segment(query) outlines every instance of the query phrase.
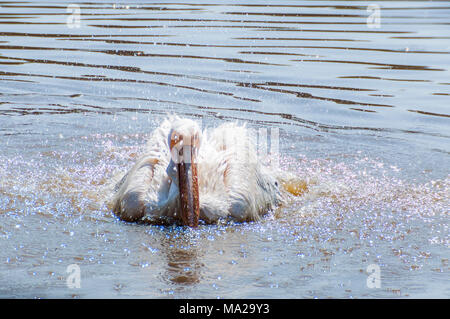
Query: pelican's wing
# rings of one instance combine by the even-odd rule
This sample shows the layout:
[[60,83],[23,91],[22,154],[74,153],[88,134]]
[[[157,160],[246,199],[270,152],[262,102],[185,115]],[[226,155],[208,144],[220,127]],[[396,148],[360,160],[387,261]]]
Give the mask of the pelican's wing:
[[176,204],[176,193],[177,189],[171,184],[166,172],[170,159],[169,149],[167,143],[167,139],[170,129],[170,123],[167,119],[161,126],[154,131],[146,146],[144,153],[117,185],[117,190],[113,202],[113,212],[123,220],[132,221],[137,220],[146,215],[157,217],[161,217],[170,213],[170,207]]

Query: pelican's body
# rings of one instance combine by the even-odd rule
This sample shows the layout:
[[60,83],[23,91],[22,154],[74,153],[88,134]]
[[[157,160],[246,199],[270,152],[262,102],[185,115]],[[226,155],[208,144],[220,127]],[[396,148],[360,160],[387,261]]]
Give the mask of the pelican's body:
[[[113,202],[115,214],[124,220],[133,221],[146,217],[153,219],[180,220],[182,209],[197,210],[200,219],[210,224],[222,218],[230,218],[237,221],[247,221],[256,220],[280,203],[282,197],[278,188],[278,182],[269,169],[258,161],[255,145],[250,138],[247,128],[234,123],[224,124],[213,130],[202,132],[194,121],[172,117],[164,121],[152,134],[148,142],[144,153],[117,185]],[[180,136],[185,141],[191,138],[192,144],[192,158],[196,165],[186,176],[193,176],[194,183],[187,185],[180,176],[180,166],[174,157],[178,154],[174,146],[180,143]],[[190,199],[186,200],[188,194]]]

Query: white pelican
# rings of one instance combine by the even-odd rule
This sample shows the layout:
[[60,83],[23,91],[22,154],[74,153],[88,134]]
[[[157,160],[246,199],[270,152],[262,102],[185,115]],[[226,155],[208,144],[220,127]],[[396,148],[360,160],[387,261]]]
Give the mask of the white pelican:
[[194,227],[198,225],[199,218],[207,223],[213,223],[222,218],[230,218],[236,221],[248,221],[257,220],[271,209],[280,204],[283,199],[277,180],[270,169],[258,161],[255,144],[250,137],[248,129],[243,125],[235,123],[226,123],[211,131],[201,130],[195,121],[174,116],[165,120],[152,134],[142,155],[116,186],[116,191],[113,201],[113,211],[121,220],[134,221],[144,218],[159,220],[181,221],[183,225]]

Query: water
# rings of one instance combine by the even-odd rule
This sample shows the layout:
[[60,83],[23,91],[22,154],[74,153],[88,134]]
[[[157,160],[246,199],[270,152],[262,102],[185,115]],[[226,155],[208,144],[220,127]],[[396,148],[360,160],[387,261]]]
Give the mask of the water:
[[[79,28],[76,11],[67,11],[68,6],[77,2],[51,1],[0,2],[0,298],[248,298],[367,298],[450,297],[449,264],[449,186],[450,5],[444,1],[375,2],[381,6],[379,29],[367,24],[372,2],[308,1],[223,1],[203,2],[79,2]],[[109,180],[132,165],[150,133],[169,111],[199,120],[206,127],[233,120],[246,121],[252,128],[280,129],[281,167],[305,181],[309,190],[257,223],[202,225],[197,229],[125,223],[116,219],[107,204]],[[67,267],[73,263],[80,266],[81,288],[69,289]],[[373,264],[380,268],[381,288],[367,287],[367,267]]]

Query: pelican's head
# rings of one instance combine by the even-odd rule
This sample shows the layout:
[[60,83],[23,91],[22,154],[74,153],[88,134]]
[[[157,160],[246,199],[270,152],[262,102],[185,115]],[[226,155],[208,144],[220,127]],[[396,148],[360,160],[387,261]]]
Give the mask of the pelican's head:
[[172,181],[178,184],[181,208],[181,219],[184,225],[195,227],[198,225],[198,220],[200,211],[199,204],[198,176],[197,173],[197,155],[201,140],[201,131],[197,123],[191,120],[176,118],[172,120],[172,126],[168,138],[168,143],[171,155],[171,160],[167,172]]

